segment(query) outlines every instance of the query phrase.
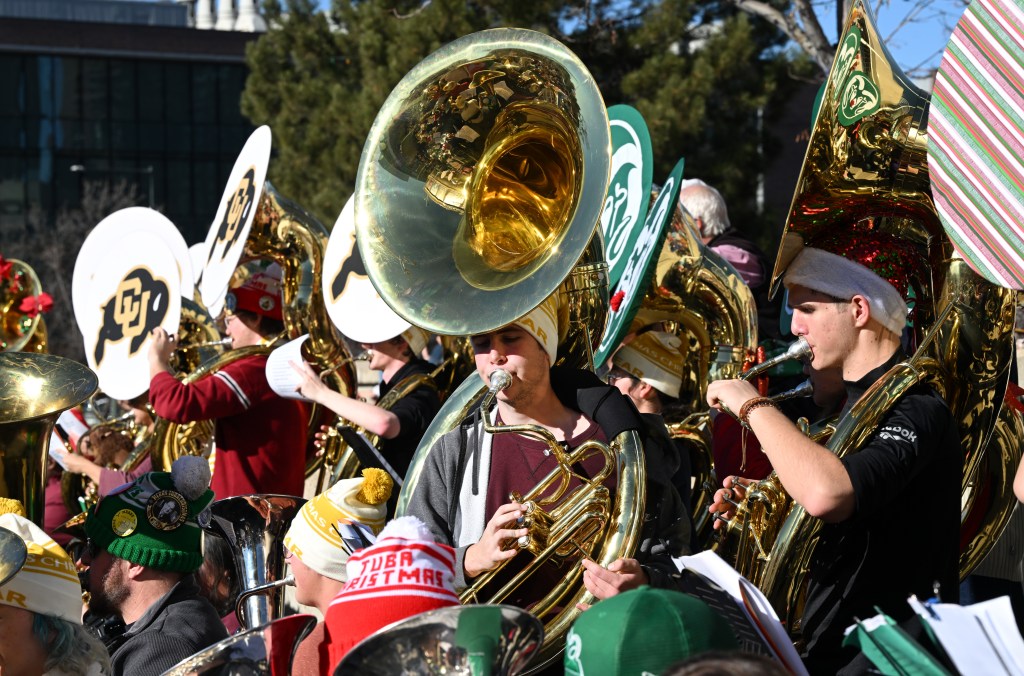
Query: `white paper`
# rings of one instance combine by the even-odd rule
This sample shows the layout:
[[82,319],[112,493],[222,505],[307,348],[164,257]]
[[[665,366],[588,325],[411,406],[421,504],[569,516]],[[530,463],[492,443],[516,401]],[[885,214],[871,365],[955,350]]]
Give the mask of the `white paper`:
[[68,451],[59,435],[54,430],[51,434],[48,452],[50,457],[60,465],[62,469],[67,470],[65,459],[68,454]]
[[300,376],[291,365],[291,361],[298,365],[304,360],[301,351],[302,345],[308,337],[308,333],[273,350],[268,357],[265,369],[268,382],[273,391],[281,397],[306,401],[311,401],[296,391],[302,381]]
[[966,676],[1024,675],[1024,641],[1018,633],[1008,596],[970,606],[938,603],[924,604],[912,596],[908,601],[914,610],[931,629],[960,673]]

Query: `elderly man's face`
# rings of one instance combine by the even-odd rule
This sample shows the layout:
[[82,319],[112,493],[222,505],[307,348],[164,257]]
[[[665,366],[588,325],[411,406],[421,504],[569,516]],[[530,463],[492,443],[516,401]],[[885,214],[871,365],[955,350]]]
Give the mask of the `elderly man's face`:
[[485,383],[489,383],[490,374],[497,369],[505,370],[512,378],[512,384],[498,395],[498,400],[519,409],[533,399],[542,388],[550,388],[550,365],[547,353],[536,339],[525,330],[516,326],[509,326],[490,333],[473,336],[471,340],[478,374]]
[[[45,648],[32,632],[33,613],[25,609],[7,605],[0,605],[0,673],[4,676],[37,676],[45,671],[46,652]],[[0,595],[4,592],[0,588]]]

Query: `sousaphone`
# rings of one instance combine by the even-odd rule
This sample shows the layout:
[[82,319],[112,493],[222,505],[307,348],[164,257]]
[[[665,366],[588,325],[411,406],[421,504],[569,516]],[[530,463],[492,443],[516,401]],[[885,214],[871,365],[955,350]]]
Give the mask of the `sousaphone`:
[[[561,311],[559,361],[587,368],[607,312],[607,270],[599,237],[594,237],[607,188],[610,149],[606,111],[592,77],[568,48],[531,30],[503,29],[466,36],[433,53],[402,79],[379,112],[364,148],[356,185],[356,236],[368,276],[386,303],[408,322],[441,335],[470,335],[492,331],[530,312],[557,289]],[[619,482],[613,502],[606,506],[597,538],[586,538],[591,558],[605,564],[635,551],[644,500],[644,461],[636,432],[629,431],[612,441]],[[536,590],[547,636],[541,659],[556,654],[584,593],[577,564],[557,589]],[[458,423],[469,401],[481,394],[482,384],[474,374],[452,395],[425,437],[407,475],[398,512],[404,512],[429,448],[440,433],[437,420]],[[501,602],[501,593],[491,597],[471,588],[463,593],[477,601]]]

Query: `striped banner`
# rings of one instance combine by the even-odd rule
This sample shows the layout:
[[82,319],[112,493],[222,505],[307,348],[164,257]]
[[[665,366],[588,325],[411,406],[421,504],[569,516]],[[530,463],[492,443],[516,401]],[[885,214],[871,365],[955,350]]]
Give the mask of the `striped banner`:
[[997,285],[1024,290],[1024,0],[974,0],[958,23],[945,52],[936,77],[930,107],[928,157],[934,202],[944,227],[958,252],[978,274]]

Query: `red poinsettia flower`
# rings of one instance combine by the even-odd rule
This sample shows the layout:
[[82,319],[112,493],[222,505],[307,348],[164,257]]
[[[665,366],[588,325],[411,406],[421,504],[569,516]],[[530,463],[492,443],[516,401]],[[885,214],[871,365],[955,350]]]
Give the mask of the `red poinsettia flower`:
[[27,316],[33,318],[42,313],[47,313],[53,308],[53,299],[48,293],[43,292],[38,296],[27,296],[22,299],[19,305],[18,310]]
[[11,271],[13,267],[13,263],[10,262],[0,255],[0,279],[7,279],[10,275]]

